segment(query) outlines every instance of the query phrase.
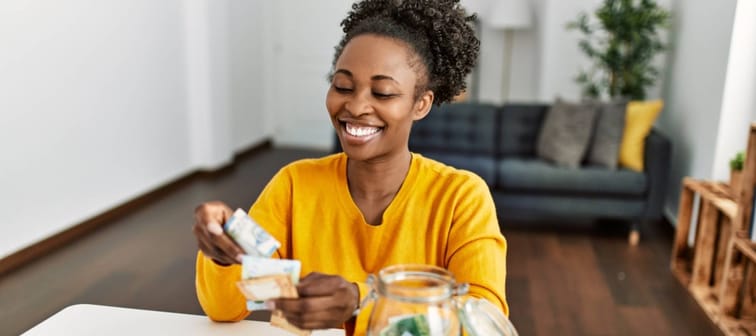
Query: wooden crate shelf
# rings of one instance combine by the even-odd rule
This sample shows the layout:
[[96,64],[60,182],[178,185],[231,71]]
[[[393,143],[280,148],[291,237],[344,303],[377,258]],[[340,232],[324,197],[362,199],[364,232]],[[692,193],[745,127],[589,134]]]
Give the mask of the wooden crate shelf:
[[[756,244],[750,240],[747,233],[750,229],[756,179],[756,123],[751,125],[741,185],[733,191],[729,185],[719,182],[698,180],[686,177],[683,181],[678,211],[678,220],[670,263],[671,271],[688,290],[709,317],[722,331],[725,335],[756,335]],[[696,224],[692,246],[688,244],[692,221]],[[697,216],[693,219],[696,199],[699,199]]]

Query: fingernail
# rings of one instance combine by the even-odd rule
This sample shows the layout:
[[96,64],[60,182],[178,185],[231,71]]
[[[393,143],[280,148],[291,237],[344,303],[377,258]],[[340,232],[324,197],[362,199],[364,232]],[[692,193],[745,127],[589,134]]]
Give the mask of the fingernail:
[[275,301],[266,301],[265,304],[266,308],[268,308],[270,310],[275,310]]
[[207,226],[208,231],[215,235],[221,235],[223,234],[223,230],[219,223],[213,221],[208,223]]
[[238,254],[236,257],[236,260],[240,263],[244,262],[243,261],[243,256],[242,254]]

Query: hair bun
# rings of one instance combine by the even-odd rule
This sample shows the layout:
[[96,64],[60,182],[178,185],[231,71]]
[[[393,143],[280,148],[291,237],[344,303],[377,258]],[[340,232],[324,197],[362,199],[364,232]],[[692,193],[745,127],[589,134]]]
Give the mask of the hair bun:
[[476,64],[479,51],[479,43],[471,23],[475,19],[475,15],[467,15],[457,0],[363,0],[352,5],[352,9],[341,23],[345,36],[336,49],[335,63],[344,47],[354,36],[369,33],[400,39],[409,44],[423,61],[428,69],[427,87],[423,88],[433,90],[435,97],[434,103],[439,104],[450,101],[466,87],[465,79]]

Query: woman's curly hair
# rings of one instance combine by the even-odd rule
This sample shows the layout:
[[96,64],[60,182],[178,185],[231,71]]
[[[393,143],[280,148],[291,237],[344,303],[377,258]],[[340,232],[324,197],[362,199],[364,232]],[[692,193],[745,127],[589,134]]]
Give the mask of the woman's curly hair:
[[[364,0],[352,5],[352,9],[341,23],[345,34],[336,48],[334,66],[347,43],[357,36],[365,34],[373,34],[398,39],[408,44],[418,56],[428,73],[418,70],[420,78],[415,97],[426,90],[434,91],[434,104],[438,105],[450,101],[466,88],[465,78],[476,64],[480,44],[470,23],[476,19],[474,15],[468,16],[457,0]],[[415,69],[424,69],[414,64]]]

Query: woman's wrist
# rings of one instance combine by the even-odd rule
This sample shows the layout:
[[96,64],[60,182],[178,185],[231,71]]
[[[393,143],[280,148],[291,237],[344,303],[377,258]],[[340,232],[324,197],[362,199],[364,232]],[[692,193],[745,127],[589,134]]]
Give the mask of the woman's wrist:
[[356,316],[359,314],[361,306],[360,303],[360,293],[359,286],[357,283],[353,282],[354,283],[351,283],[355,299],[354,302],[354,307],[353,311],[352,316]]

